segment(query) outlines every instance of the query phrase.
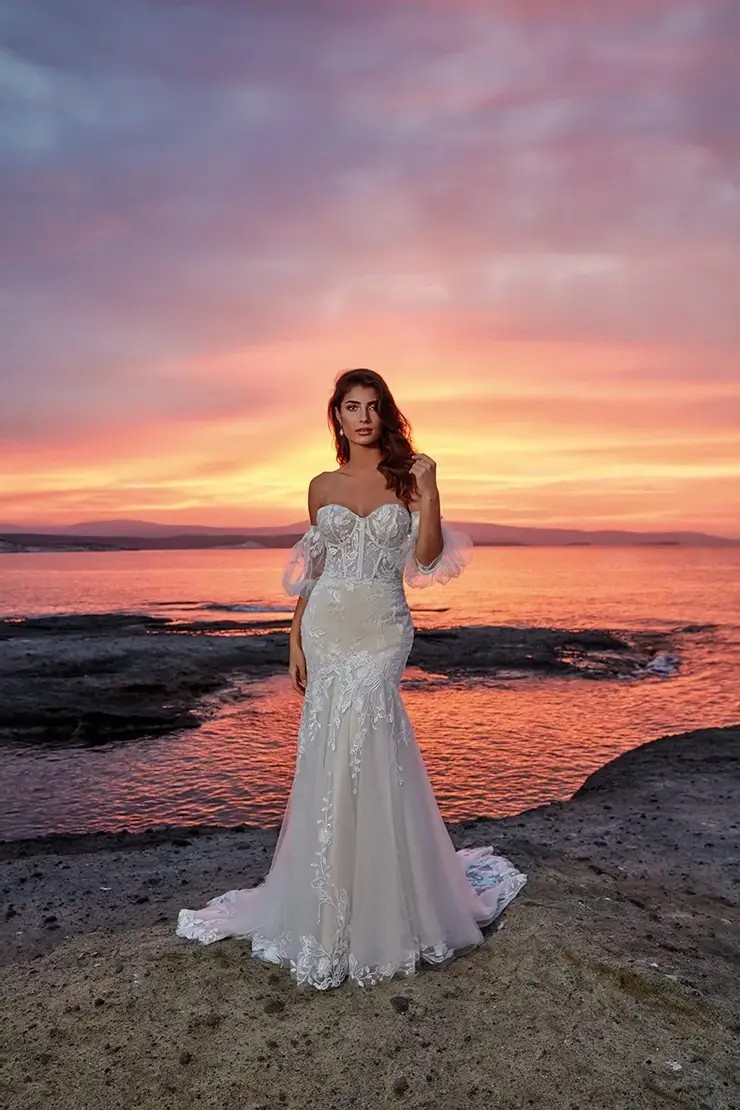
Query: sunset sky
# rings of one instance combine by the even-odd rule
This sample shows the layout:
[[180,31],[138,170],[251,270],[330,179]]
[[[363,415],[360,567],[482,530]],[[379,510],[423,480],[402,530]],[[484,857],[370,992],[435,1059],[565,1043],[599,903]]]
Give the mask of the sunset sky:
[[740,6],[730,2],[522,0],[501,3],[204,0],[200,3],[6,0],[0,19],[0,144],[3,202],[0,523],[31,526],[123,517],[168,523],[279,524],[305,518],[308,479],[336,466],[324,413],[334,378],[342,368],[369,366],[385,376],[422,449],[437,460],[443,510],[447,518],[545,526],[695,529],[740,537]]

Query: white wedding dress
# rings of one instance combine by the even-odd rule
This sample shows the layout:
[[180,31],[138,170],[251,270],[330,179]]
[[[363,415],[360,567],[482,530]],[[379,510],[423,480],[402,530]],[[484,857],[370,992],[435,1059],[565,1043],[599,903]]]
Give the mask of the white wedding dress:
[[439,810],[399,687],[415,634],[403,587],[443,583],[460,574],[473,552],[469,537],[443,523],[444,550],[432,564],[423,567],[414,556],[420,516],[398,502],[387,502],[363,518],[342,504],[325,505],[291,552],[282,578],[286,593],[308,598],[300,627],[307,668],[307,682],[299,730],[295,774],[270,869],[263,882],[255,888],[228,890],[197,910],[181,909],[176,935],[209,944],[227,937],[251,938],[251,955],[289,969],[295,985],[325,989],[339,986],[346,978],[365,988],[399,975],[412,976],[421,962],[440,965],[484,942],[481,928],[496,919],[526,883],[526,876],[488,846],[455,850]]

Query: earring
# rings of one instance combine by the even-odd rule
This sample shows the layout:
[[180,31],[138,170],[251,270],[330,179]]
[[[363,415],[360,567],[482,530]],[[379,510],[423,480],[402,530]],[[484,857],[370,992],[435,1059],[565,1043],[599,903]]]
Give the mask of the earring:
[[340,425],[339,434],[340,436],[344,436],[344,434],[345,434],[343,429]]

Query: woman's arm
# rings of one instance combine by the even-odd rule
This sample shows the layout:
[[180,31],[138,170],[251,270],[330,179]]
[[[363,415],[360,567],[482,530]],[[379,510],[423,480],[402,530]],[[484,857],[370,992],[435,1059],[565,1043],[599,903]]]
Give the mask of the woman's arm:
[[293,690],[302,696],[306,695],[307,673],[305,656],[303,650],[301,640],[300,621],[308,599],[299,596],[294,613],[289,640],[289,673]]
[[473,544],[471,537],[461,530],[452,527],[442,519],[439,494],[436,483],[436,464],[427,455],[416,455],[411,470],[416,479],[417,494],[408,508],[419,513],[413,545],[413,550],[408,552],[404,567],[404,580],[411,587],[426,587],[436,584],[443,585],[459,575],[472,558]]
[[431,566],[443,551],[444,541],[442,530],[440,497],[436,479],[436,463],[427,454],[417,454],[410,471],[416,478],[418,495],[410,505],[411,510],[420,512],[418,536],[415,551],[415,557],[422,566]]
[[[305,694],[307,679],[306,661],[302,646],[301,629],[302,617],[309,599],[299,595],[297,601],[292,620],[289,641],[289,670],[293,689],[301,695]],[[311,480],[308,491],[308,504],[310,523],[315,526],[317,511],[321,504],[321,479],[324,475],[320,475]]]

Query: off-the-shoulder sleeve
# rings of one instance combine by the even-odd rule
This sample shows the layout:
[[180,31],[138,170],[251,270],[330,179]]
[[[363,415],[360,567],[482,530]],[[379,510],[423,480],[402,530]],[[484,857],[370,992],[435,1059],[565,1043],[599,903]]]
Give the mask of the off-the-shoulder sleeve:
[[325,546],[323,537],[318,527],[311,524],[299,541],[291,548],[284,566],[282,581],[284,591],[291,596],[299,595],[307,599],[324,568],[325,562]]
[[404,568],[404,577],[408,585],[414,587],[426,587],[436,584],[444,585],[452,579],[459,576],[472,559],[474,545],[470,537],[461,530],[452,528],[443,519],[441,523],[444,544],[442,552],[431,564],[424,565],[417,560],[414,553],[418,536],[418,517],[415,513],[410,539],[410,545]]

